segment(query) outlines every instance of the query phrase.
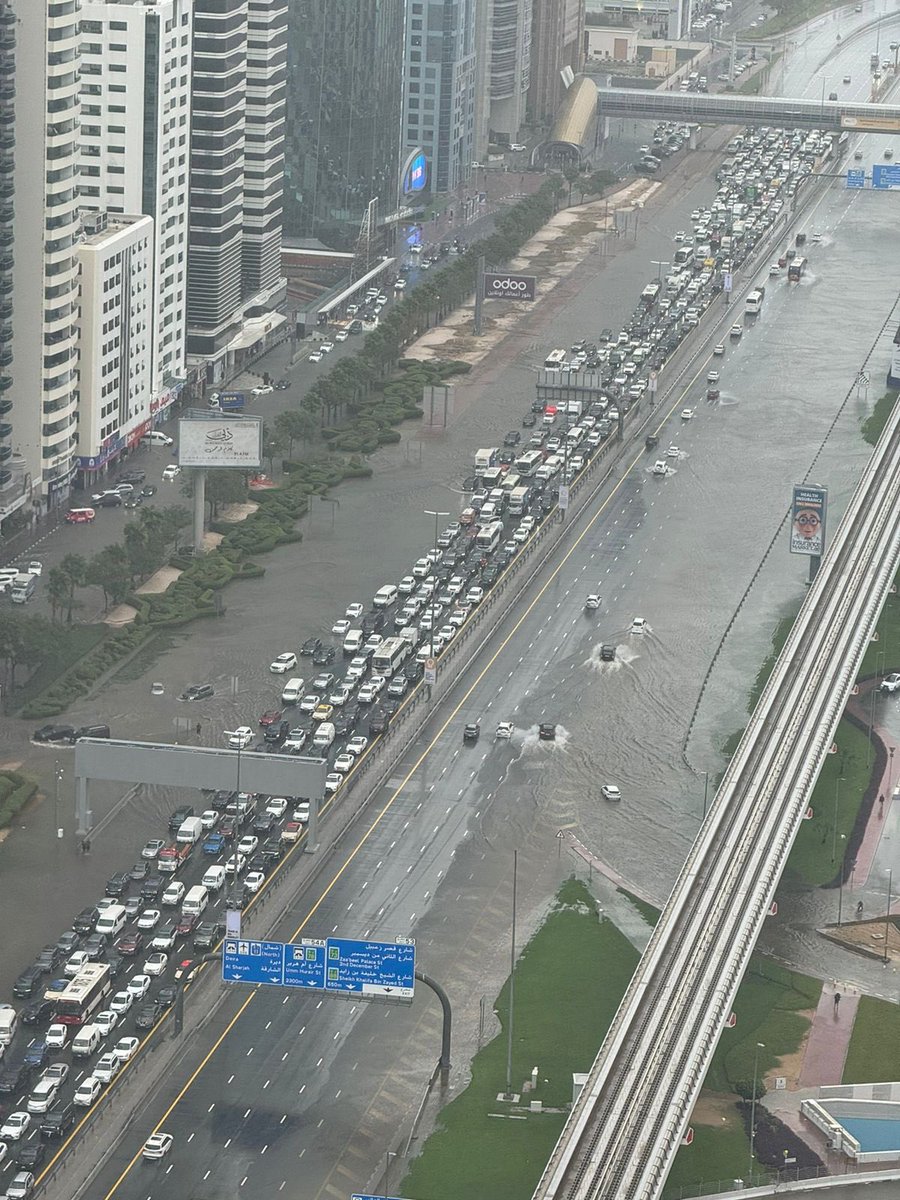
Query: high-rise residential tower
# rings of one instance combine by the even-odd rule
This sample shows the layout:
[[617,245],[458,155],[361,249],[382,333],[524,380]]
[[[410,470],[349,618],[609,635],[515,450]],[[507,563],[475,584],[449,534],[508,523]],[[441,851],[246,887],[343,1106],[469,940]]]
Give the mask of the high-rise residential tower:
[[585,20],[585,0],[533,0],[533,31],[531,47],[531,65],[528,98],[529,120],[536,124],[545,125],[552,122],[560,106],[565,89],[561,74],[567,66],[575,75],[581,71],[583,64],[583,47]]
[[[80,229],[77,186],[79,119],[79,0],[14,0],[9,7],[15,18],[15,77],[0,75],[0,95],[15,91],[15,138],[20,151],[0,178],[0,206],[14,194],[14,263],[12,271],[13,303],[5,343],[12,386],[0,392],[0,396],[13,398],[13,458],[23,466],[27,488],[37,510],[60,505],[67,499],[77,466],[78,339],[78,265],[76,253]],[[0,301],[10,275],[0,267]]]
[[156,413],[171,403],[185,374],[190,145],[191,58],[193,0],[81,0],[81,70],[80,193],[82,209],[102,212],[144,214],[154,221],[154,250],[151,267],[153,293],[151,410]]
[[15,104],[16,74],[15,70],[16,14],[8,0],[0,0],[0,525],[27,502],[24,462],[20,455],[17,465],[13,462],[14,410],[12,365],[14,357],[13,345],[15,209],[15,158],[14,154],[16,119]]

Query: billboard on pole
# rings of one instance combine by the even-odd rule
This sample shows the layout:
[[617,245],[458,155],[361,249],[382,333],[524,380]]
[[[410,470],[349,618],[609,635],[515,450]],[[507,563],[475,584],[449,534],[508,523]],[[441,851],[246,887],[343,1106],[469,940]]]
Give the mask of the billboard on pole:
[[825,532],[827,505],[827,488],[808,485],[795,485],[793,489],[790,548],[792,553],[821,557],[824,553]]
[[507,272],[485,272],[483,276],[484,286],[483,296],[487,299],[493,299],[534,300],[536,292],[536,276],[514,274]]
[[257,417],[219,418],[184,418],[179,421],[178,441],[179,445],[178,462],[181,467],[259,469],[262,461],[262,419]]

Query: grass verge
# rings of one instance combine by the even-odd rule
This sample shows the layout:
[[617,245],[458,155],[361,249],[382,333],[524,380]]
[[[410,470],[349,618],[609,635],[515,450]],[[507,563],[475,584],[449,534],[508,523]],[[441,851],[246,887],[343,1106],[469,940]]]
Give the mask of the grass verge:
[[897,1005],[869,996],[861,996],[846,1059],[842,1080],[845,1084],[895,1081],[900,1079],[900,1009]]
[[870,416],[863,421],[861,428],[863,439],[869,444],[875,446],[897,402],[899,393],[895,391],[888,391],[877,401]]
[[742,40],[766,39],[783,34],[827,12],[843,7],[843,0],[771,0],[771,6],[775,8],[775,15],[753,30],[746,30],[741,35]]
[[[537,1090],[523,1095],[521,1108],[496,1101],[506,1084],[508,981],[494,1004],[503,1030],[475,1056],[469,1087],[443,1110],[437,1130],[429,1137],[403,1182],[399,1194],[433,1200],[519,1200],[532,1192],[562,1128],[572,1096],[572,1072],[588,1071],[639,959],[636,951],[608,920],[598,920],[597,905],[583,884],[573,880],[561,887],[554,909],[523,951],[517,966],[512,1081],[518,1092],[535,1064],[540,1068]],[[527,1110],[530,1099],[540,1099],[552,1112],[532,1113]]]
[[655,928],[661,914],[660,910],[623,888],[619,888],[618,890],[640,914],[646,922],[651,928]]
[[0,829],[10,825],[15,818],[37,791],[37,786],[34,780],[17,772],[3,771],[0,775]]

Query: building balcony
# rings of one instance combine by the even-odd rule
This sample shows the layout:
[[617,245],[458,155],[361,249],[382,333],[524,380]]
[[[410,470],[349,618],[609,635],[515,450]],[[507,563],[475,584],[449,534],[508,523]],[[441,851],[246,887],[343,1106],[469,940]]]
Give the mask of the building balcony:
[[4,470],[0,469],[0,489],[7,487],[12,480],[13,476],[12,472],[8,470]]
[[8,296],[12,294],[14,289],[13,280],[9,277],[0,276],[0,296]]
[[13,302],[8,299],[0,300],[0,319],[6,320],[12,317],[14,309]]
[[14,129],[14,125],[10,125],[4,128],[0,128],[0,149],[4,149],[8,150],[14,148],[16,141]]
[[8,76],[0,80],[0,101],[14,99],[16,95],[15,79]]
[[15,184],[13,178],[5,178],[0,172],[0,199],[8,199],[12,198],[15,192]]
[[10,250],[0,250],[0,272],[4,272],[11,271],[14,266],[14,256]]
[[11,349],[5,346],[0,341],[0,367],[5,367],[10,366],[13,360],[13,353]]
[[[5,416],[10,413],[14,405],[12,400],[8,398],[0,398],[0,416]],[[0,379],[6,378],[11,380],[9,376],[0,377]]]
[[6,126],[15,125],[16,118],[15,107],[9,104],[0,104],[0,126]]
[[5,50],[14,50],[16,46],[16,37],[15,28],[11,29],[7,27],[0,27],[0,49]]
[[12,447],[7,445],[0,445],[0,463],[6,462],[12,457],[13,451]]
[[4,441],[12,436],[13,432],[13,425],[8,422],[0,422],[0,441]]
[[[0,392],[9,390],[13,385],[13,378],[9,375],[0,375]],[[1,407],[0,409],[0,414],[4,411]],[[0,401],[0,404],[7,403],[4,401]]]

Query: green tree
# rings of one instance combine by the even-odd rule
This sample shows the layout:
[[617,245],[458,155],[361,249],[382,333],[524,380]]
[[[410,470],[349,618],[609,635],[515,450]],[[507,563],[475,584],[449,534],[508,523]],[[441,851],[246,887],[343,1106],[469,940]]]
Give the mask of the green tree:
[[66,608],[70,592],[70,580],[59,564],[49,570],[46,583],[46,591],[51,607],[52,620],[56,620],[61,612]]
[[87,563],[85,557],[79,554],[71,553],[63,557],[58,569],[61,573],[61,578],[65,580],[65,593],[64,604],[67,623],[71,624],[73,611],[77,604],[75,597],[76,588],[84,587]]
[[229,469],[218,469],[208,471],[207,476],[205,497],[209,510],[210,521],[217,515],[221,506],[225,504],[244,502],[247,498],[247,483],[244,475],[240,471]]
[[616,174],[608,170],[598,170],[591,173],[585,182],[585,186],[586,194],[593,195],[602,195],[606,190],[614,185],[618,182]]
[[91,585],[100,587],[104,595],[104,611],[109,610],[110,603],[117,604],[123,602],[131,587],[131,572],[128,554],[124,546],[115,543],[105,547],[94,556],[87,565],[86,580]]
[[295,441],[300,440],[307,444],[314,436],[317,431],[317,423],[311,413],[302,409],[291,409],[278,414],[274,422],[275,433],[286,441],[288,457],[292,455]]

